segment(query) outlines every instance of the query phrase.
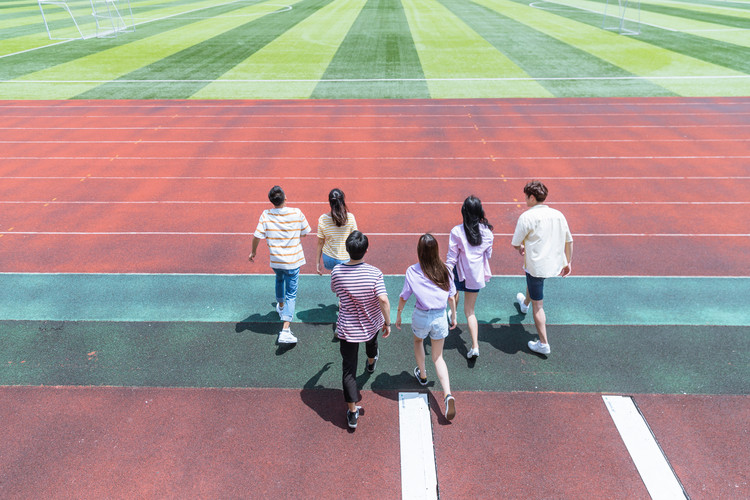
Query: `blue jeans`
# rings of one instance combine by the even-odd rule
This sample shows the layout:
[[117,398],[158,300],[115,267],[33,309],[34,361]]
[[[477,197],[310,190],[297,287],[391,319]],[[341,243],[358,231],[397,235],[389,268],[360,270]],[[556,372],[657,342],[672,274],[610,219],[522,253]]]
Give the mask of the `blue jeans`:
[[281,314],[281,320],[291,322],[294,315],[300,268],[287,270],[273,268],[276,275],[275,289],[277,302],[284,304]]
[[348,259],[346,260],[339,260],[331,257],[323,253],[322,256],[325,269],[332,270],[336,265],[345,263],[350,261]]

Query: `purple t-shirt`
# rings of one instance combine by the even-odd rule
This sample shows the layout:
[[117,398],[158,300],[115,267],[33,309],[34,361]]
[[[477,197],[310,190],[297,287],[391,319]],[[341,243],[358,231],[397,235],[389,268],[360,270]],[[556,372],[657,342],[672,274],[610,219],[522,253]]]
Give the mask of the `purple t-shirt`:
[[405,282],[400,297],[406,301],[413,293],[416,298],[416,308],[421,310],[440,309],[445,309],[449,297],[453,297],[456,293],[455,283],[453,279],[449,279],[450,285],[450,290],[446,291],[440,288],[424,274],[419,263],[417,263],[408,268],[405,275]]

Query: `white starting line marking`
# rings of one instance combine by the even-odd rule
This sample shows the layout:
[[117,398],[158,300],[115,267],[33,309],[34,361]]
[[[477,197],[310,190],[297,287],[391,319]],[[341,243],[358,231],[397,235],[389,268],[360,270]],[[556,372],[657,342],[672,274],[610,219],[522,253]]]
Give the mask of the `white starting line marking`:
[[631,397],[621,396],[605,396],[603,398],[606,406],[621,436],[652,499],[656,500],[665,499],[684,499],[688,498],[682,486],[644,418],[636,406]]
[[402,499],[437,499],[437,480],[435,458],[432,436],[432,425],[428,400],[426,394],[418,393],[399,393],[399,414],[400,436]]

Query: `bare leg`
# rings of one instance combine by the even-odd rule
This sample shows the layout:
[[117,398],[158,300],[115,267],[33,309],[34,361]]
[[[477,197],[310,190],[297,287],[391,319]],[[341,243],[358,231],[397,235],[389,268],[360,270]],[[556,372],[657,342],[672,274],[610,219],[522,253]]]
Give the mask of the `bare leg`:
[[546,316],[543,307],[543,301],[541,300],[539,301],[532,301],[534,322],[541,342],[547,344],[546,320]]
[[437,377],[439,380],[445,396],[446,395],[451,394],[451,391],[447,366],[443,358],[443,353],[444,339],[436,340],[431,340],[432,349],[431,354],[433,362],[435,366]]
[[527,286],[526,291],[524,303],[525,306],[528,307],[531,301],[531,299],[529,293],[528,287]]
[[414,347],[414,353],[418,368],[419,368],[422,378],[426,378],[425,353],[423,340],[413,335]]
[[470,334],[472,341],[472,349],[478,349],[478,323],[474,311],[478,293],[474,292],[465,292],[464,310],[467,320]]

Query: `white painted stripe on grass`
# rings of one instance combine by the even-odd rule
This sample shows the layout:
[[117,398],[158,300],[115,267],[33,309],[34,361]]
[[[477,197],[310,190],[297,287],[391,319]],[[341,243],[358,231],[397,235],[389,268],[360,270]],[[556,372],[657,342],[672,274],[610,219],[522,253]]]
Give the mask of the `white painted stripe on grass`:
[[665,499],[686,499],[687,495],[644,418],[630,397],[603,395],[604,402],[625,444],[652,499],[656,500]]
[[422,393],[403,393],[399,394],[399,412],[401,467],[402,499],[437,499],[437,477],[432,432],[432,425],[427,395]]

